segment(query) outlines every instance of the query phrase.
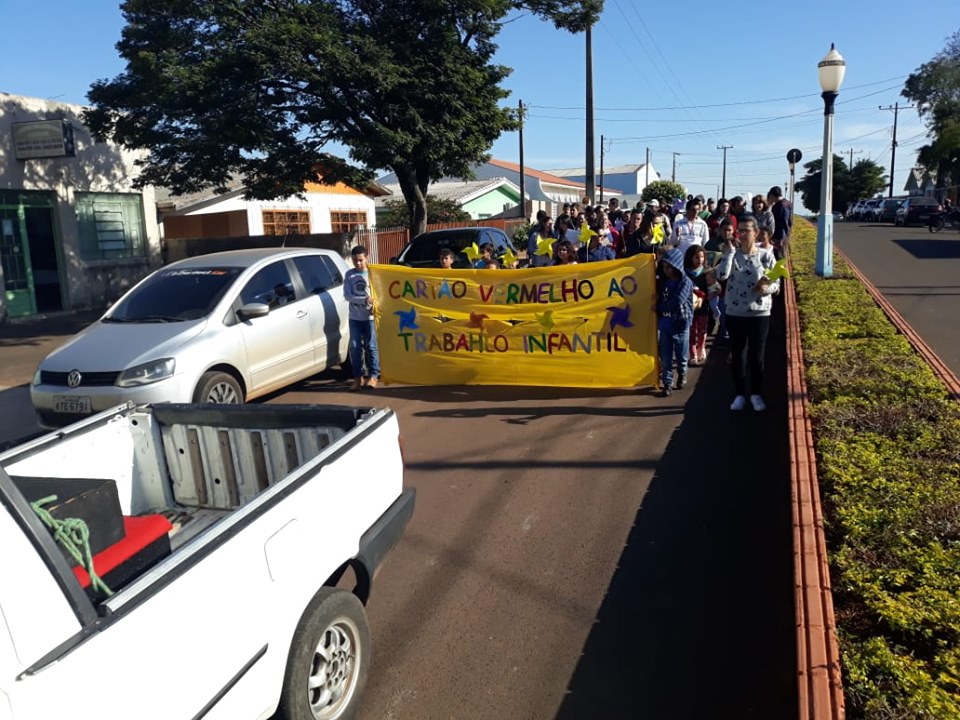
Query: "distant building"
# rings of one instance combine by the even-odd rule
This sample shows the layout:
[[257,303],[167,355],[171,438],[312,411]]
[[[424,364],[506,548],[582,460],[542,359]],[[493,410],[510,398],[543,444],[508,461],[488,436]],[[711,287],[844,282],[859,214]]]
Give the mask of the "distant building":
[[[447,180],[431,183],[427,191],[428,196],[456,203],[475,220],[491,218],[518,206],[520,196],[519,187],[505,177],[470,181],[454,180]],[[390,191],[391,195],[378,197],[375,201],[378,214],[385,209],[388,202],[399,200],[403,202],[403,195],[399,184],[380,184]]]
[[111,143],[95,143],[81,119],[82,106],[29,97],[0,93],[0,256],[0,318],[26,316],[87,307],[99,307],[116,298],[160,263],[160,242],[152,187],[137,191],[132,184],[138,172],[133,163],[143,153],[129,151]]
[[909,171],[904,189],[907,194],[913,196],[924,196],[933,197],[937,196],[936,175],[928,171],[921,167],[914,167]]
[[[616,191],[617,194],[632,195],[640,195],[647,184],[660,180],[660,176],[652,164],[632,164],[604,168],[602,179],[599,173],[599,167],[595,168],[596,176],[595,183],[598,195],[601,183],[606,197],[612,196],[611,191]],[[554,176],[565,178],[582,184],[586,182],[587,176],[585,168],[578,168],[556,169],[546,171]]]
[[[526,166],[523,173],[523,184],[526,201],[526,217],[532,217],[540,208],[555,217],[563,203],[582,202],[586,191],[586,185],[571,178],[561,177]],[[520,179],[520,166],[515,163],[491,158],[485,163],[475,165],[471,169],[477,180],[497,180],[506,179],[516,187],[519,195]],[[396,175],[392,173],[378,179],[378,183],[389,186],[397,184]],[[456,178],[440,178],[437,183],[463,182]],[[608,196],[621,195],[619,191],[611,190]]]
[[161,220],[164,239],[242,237],[267,235],[345,233],[375,225],[375,210],[372,195],[385,195],[388,191],[375,185],[365,193],[341,183],[331,184],[306,183],[303,198],[293,196],[271,200],[248,200],[243,197],[244,189],[241,180],[237,179],[228,184],[226,193],[217,194],[212,189],[179,197],[164,189],[157,189],[157,207]]

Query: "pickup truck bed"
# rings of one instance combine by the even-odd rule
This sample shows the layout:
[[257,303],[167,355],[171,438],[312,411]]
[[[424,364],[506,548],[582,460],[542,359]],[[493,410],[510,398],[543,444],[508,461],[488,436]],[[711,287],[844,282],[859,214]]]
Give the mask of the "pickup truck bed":
[[[64,697],[84,697],[101,688],[96,717],[270,717],[290,681],[295,635],[319,601],[319,590],[352,576],[354,596],[366,602],[376,567],[401,534],[413,510],[413,490],[403,490],[398,424],[391,410],[326,406],[255,405],[241,406],[163,404],[143,407],[126,406],[93,417],[0,454],[0,540],[6,547],[0,570],[18,582],[0,584],[0,618],[10,630],[10,644],[0,632],[0,720],[5,720],[5,694],[15,718],[55,717]],[[123,516],[164,515],[171,523],[170,552],[107,597],[89,598],[44,527],[9,477],[104,478],[115,481]],[[157,681],[162,681],[164,702],[156,703]],[[135,656],[135,668],[124,664]]]

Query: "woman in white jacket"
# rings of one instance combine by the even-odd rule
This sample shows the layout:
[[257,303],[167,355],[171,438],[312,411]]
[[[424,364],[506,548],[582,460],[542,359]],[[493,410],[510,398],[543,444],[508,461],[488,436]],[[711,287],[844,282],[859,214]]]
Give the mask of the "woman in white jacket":
[[769,329],[772,295],[780,290],[779,281],[771,281],[764,273],[775,264],[774,258],[767,253],[761,253],[756,243],[758,229],[755,220],[748,216],[743,219],[738,228],[739,244],[732,240],[726,243],[717,271],[717,278],[727,281],[725,296],[727,329],[730,337],[732,358],[731,364],[735,394],[730,410],[739,411],[745,408],[747,395],[747,370],[749,366],[749,400],[754,410],[760,412],[767,409],[762,395],[765,346]]

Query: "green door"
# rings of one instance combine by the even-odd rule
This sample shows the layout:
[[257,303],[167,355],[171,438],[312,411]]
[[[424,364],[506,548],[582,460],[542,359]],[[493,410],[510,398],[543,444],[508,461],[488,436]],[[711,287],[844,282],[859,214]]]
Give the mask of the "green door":
[[0,206],[0,266],[2,266],[2,288],[5,294],[5,303],[7,315],[11,317],[36,314],[36,307],[24,211],[22,206]]

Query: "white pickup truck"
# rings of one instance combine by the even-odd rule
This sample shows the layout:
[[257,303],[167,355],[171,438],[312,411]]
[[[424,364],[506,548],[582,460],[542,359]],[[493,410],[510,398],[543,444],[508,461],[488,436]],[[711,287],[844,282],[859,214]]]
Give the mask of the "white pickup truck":
[[[317,720],[351,717],[357,709],[370,660],[370,641],[364,608],[377,567],[401,535],[414,509],[414,491],[403,487],[403,467],[397,418],[391,410],[326,406],[266,405],[164,405],[119,407],[0,453],[0,720],[147,720],[278,718]],[[93,555],[93,569],[107,586],[104,591],[61,550],[37,509],[50,499],[31,501],[55,486],[67,512],[108,491],[122,516],[123,539]],[[90,527],[90,546],[98,528]]]

